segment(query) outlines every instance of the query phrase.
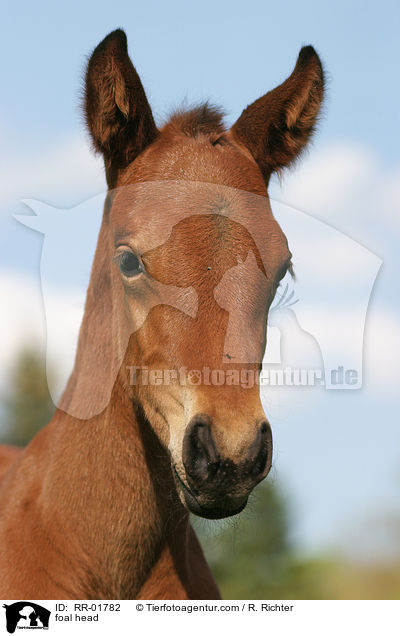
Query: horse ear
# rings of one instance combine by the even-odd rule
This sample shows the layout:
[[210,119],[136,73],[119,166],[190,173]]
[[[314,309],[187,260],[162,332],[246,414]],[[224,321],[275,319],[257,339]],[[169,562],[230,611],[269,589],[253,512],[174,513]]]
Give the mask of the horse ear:
[[87,125],[91,134],[95,149],[103,154],[109,188],[115,187],[119,170],[123,169],[136,158],[139,153],[155,139],[158,133],[149,104],[139,77],[128,55],[126,34],[121,30],[116,30],[108,35],[96,48],[90,58],[86,73],[84,105]]
[[232,135],[249,150],[258,164],[266,181],[272,173],[290,164],[302,151],[314,131],[324,92],[324,76],[321,61],[312,46],[301,48],[295,68],[287,80],[246,108],[232,128]]

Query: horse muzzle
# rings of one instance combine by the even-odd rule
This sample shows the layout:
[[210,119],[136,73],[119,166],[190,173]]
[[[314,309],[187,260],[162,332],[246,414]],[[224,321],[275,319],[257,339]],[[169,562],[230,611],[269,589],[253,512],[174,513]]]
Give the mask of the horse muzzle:
[[199,516],[215,519],[232,516],[242,511],[246,505],[250,492],[269,473],[272,457],[272,436],[269,424],[265,419],[255,422],[255,434],[249,446],[241,451],[238,458],[224,456],[223,451],[219,449],[212,431],[212,422],[209,416],[198,413],[190,422],[184,435],[182,458],[184,471],[174,468],[175,481],[182,500],[190,511]]

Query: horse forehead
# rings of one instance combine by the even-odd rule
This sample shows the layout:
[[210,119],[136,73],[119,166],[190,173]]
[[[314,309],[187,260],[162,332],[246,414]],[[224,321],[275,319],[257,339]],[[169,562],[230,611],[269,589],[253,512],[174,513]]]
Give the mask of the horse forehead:
[[[287,254],[287,242],[285,236],[272,214],[268,198],[231,187],[199,182],[165,182],[159,181],[136,184],[123,188],[116,196],[112,211],[112,223],[115,241],[131,243],[140,253],[153,249],[166,243],[176,227],[184,224],[194,231],[199,230],[203,236],[207,234],[207,226],[211,229],[220,231],[221,245],[232,235],[231,228],[240,226],[244,230],[240,234],[243,240],[251,238],[255,244],[262,258],[270,259],[274,251],[279,261],[279,253]],[[215,240],[215,230],[209,233],[209,241]],[[188,237],[192,242],[196,239],[194,235]]]

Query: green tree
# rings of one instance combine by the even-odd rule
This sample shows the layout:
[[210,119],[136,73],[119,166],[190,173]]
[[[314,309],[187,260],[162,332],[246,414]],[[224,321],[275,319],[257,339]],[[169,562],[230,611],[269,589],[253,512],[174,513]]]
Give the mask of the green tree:
[[45,369],[43,361],[39,353],[33,349],[23,349],[19,354],[11,371],[2,400],[2,425],[0,431],[0,442],[22,446],[26,445],[42,427],[49,422],[55,410],[54,405],[49,394]]
[[200,520],[193,521],[206,555],[221,590],[224,599],[284,599],[307,598],[328,598],[323,582],[327,565],[321,560],[313,560],[299,557],[290,538],[290,528],[291,524],[288,503],[279,485],[267,481],[256,489],[245,511],[235,519],[222,522],[207,522]]

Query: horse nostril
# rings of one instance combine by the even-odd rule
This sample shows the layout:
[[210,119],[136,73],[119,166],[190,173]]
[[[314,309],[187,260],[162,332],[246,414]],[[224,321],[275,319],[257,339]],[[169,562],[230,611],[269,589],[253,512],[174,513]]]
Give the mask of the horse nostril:
[[268,422],[264,420],[259,427],[256,438],[251,447],[248,458],[248,462],[250,466],[250,473],[253,478],[264,477],[267,473],[271,464],[272,454],[272,439],[271,430]]
[[192,418],[187,428],[183,442],[183,462],[188,478],[195,482],[203,481],[209,477],[213,477],[217,473],[219,466],[219,457],[217,453],[210,426],[212,421],[209,416],[202,414],[198,414]]
[[208,462],[207,467],[208,471],[208,475],[211,477],[214,477],[218,471],[220,466],[220,462],[219,461],[215,461],[213,462]]
[[245,458],[238,462],[228,459],[222,461],[216,447],[211,429],[212,421],[208,415],[198,414],[191,419],[188,425],[184,436],[182,452],[182,458],[189,487],[197,494],[204,488],[216,488],[218,483],[225,488],[234,487],[238,480],[250,478],[252,482],[257,482],[265,477],[271,465],[272,449],[272,440],[271,431],[268,421],[264,420],[258,421],[256,436]]

